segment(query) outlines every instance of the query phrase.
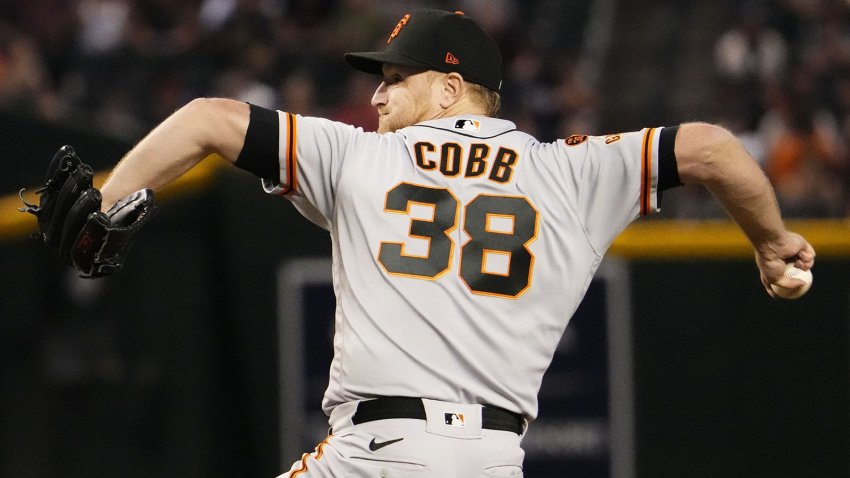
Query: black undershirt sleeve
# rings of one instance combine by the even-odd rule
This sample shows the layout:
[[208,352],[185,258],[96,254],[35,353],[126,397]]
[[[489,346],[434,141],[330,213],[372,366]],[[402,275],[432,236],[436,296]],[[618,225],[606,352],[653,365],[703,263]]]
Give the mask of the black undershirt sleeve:
[[278,149],[279,145],[279,117],[278,112],[250,104],[250,119],[243,147],[237,159],[234,163],[237,167],[248,171],[261,178],[276,182],[280,182],[280,170]]
[[660,134],[659,145],[659,156],[658,189],[659,202],[661,201],[662,191],[682,185],[679,177],[677,161],[675,155],[674,149],[675,141],[679,126],[676,126],[663,128]]

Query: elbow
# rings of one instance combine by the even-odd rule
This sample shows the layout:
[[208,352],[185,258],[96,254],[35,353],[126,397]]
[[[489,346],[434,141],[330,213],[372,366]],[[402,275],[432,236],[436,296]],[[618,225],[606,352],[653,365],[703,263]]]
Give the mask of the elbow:
[[722,177],[732,161],[737,160],[742,152],[746,154],[737,138],[728,130],[720,126],[706,123],[689,123],[681,126],[677,137],[675,146],[679,175],[683,183],[695,183],[707,185]]
[[192,118],[210,118],[215,116],[217,111],[223,107],[223,101],[229,101],[215,98],[210,98],[200,97],[192,100],[179,109],[181,113]]
[[213,111],[219,108],[225,107],[229,103],[237,101],[223,98],[198,97],[186,104],[183,108],[194,110]]

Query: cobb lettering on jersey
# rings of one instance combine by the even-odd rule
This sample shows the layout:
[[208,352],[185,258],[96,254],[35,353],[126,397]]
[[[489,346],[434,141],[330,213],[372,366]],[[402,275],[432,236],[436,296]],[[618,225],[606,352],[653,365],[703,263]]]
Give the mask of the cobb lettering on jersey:
[[479,177],[486,173],[489,167],[488,179],[501,183],[510,182],[514,168],[518,161],[519,155],[515,150],[501,146],[491,155],[493,148],[485,143],[471,143],[468,151],[464,157],[463,147],[457,142],[450,142],[442,143],[439,148],[432,142],[421,141],[414,144],[413,148],[417,166],[428,171],[438,170],[444,175],[450,177],[458,176],[462,171],[464,177],[469,178]]

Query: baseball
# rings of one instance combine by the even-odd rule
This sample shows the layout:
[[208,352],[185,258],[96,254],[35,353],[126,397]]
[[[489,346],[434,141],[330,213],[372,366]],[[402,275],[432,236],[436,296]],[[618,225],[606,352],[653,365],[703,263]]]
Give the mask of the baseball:
[[778,296],[785,299],[796,299],[802,297],[811,287],[813,280],[813,273],[809,270],[803,270],[795,267],[793,263],[787,263],[784,275],[787,278],[798,279],[804,282],[802,285],[794,288],[787,288],[775,284],[771,284],[771,287]]

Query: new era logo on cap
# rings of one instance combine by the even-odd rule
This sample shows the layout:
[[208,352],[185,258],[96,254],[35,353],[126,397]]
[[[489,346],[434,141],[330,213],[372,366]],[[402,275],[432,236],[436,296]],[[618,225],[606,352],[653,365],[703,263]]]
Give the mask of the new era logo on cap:
[[459,59],[454,56],[451,52],[447,52],[446,55],[445,59],[445,63],[450,64],[456,65],[460,64],[460,63]]

